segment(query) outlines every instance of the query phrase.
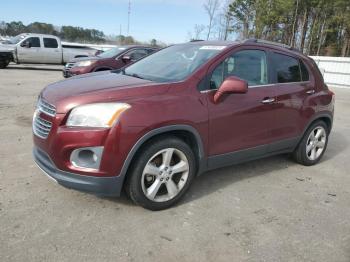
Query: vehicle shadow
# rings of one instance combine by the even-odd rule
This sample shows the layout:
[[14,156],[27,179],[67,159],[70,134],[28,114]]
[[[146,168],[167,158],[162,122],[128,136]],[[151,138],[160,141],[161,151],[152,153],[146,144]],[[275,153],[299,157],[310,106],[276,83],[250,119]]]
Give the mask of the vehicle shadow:
[[[221,189],[223,189],[227,186],[245,179],[249,179],[285,169],[298,164],[294,162],[290,154],[282,154],[284,155],[279,155],[252,161],[219,169],[204,173],[195,179],[189,191],[179,205],[181,205],[211,194]],[[327,162],[343,152],[348,146],[348,142],[345,136],[338,132],[332,132],[329,141],[328,148],[320,162],[320,163]]]
[[42,71],[62,71],[63,64],[59,69],[58,67],[56,68],[49,67],[51,65],[47,65],[48,67],[45,67],[45,65],[41,66],[29,66],[13,65],[9,65],[9,66],[1,70],[25,70]]
[[[199,199],[223,189],[229,185],[246,179],[251,179],[255,177],[266,175],[270,173],[286,169],[292,166],[299,165],[291,158],[290,154],[283,154],[274,156],[227,167],[207,172],[194,179],[192,186],[178,205],[182,205],[187,204],[194,200]],[[338,131],[333,131],[331,134],[326,152],[321,161],[321,163],[326,162],[332,159],[343,152],[348,146],[348,142],[345,136]],[[126,206],[135,206],[131,200],[126,195],[124,191],[121,196],[117,198],[102,197],[105,199]]]
[[348,146],[349,143],[347,138],[345,135],[338,131],[333,130],[330,135],[329,138],[329,140],[326,151],[321,161],[322,162],[332,159],[338,155],[343,153]]
[[285,154],[283,155],[279,155],[235,165],[228,167],[222,168],[204,173],[195,179],[189,191],[181,202],[180,205],[184,204],[211,194],[223,189],[229,185],[241,181],[245,179],[249,179],[260,176],[268,174],[277,170],[285,169],[292,165],[298,165],[291,160],[290,155]]

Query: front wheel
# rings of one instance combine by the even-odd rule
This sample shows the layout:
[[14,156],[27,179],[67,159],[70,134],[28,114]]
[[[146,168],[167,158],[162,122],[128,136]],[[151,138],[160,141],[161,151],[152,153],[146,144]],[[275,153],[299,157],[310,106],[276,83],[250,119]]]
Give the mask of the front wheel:
[[126,186],[127,193],[133,201],[147,209],[154,210],[160,210],[165,209],[173,205],[179,201],[189,187],[195,175],[195,160],[194,155],[190,147],[183,141],[175,137],[166,137],[166,138],[154,140],[145,147],[138,155],[133,164]]
[[4,69],[5,68],[9,65],[9,61],[0,61],[0,69]]
[[326,149],[328,141],[328,137],[329,133],[327,125],[322,121],[317,121],[307,130],[302,140],[296,149],[293,154],[295,161],[303,165],[308,166],[313,165],[319,162],[323,155]]

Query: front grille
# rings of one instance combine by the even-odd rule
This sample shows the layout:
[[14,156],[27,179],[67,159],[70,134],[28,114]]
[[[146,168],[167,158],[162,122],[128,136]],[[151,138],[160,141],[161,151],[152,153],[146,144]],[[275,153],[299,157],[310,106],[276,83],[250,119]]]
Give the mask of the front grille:
[[33,120],[33,130],[34,134],[41,138],[45,139],[47,138],[52,126],[52,123],[39,117],[40,116],[36,115]]
[[40,98],[38,101],[37,107],[39,111],[40,111],[50,116],[55,116],[56,114],[56,110],[55,106],[52,105],[48,103],[42,99]]

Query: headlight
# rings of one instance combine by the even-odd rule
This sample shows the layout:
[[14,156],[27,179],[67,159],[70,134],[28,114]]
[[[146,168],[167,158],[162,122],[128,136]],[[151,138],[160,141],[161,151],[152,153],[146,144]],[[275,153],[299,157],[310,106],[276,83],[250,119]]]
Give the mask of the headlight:
[[82,67],[89,66],[94,63],[94,61],[88,60],[84,61],[82,61],[75,63],[75,65],[73,66],[78,67]]
[[70,114],[67,121],[66,125],[69,126],[98,127],[111,127],[119,117],[124,111],[130,108],[130,105],[123,103],[96,103],[94,104],[90,104],[79,106],[73,109]]

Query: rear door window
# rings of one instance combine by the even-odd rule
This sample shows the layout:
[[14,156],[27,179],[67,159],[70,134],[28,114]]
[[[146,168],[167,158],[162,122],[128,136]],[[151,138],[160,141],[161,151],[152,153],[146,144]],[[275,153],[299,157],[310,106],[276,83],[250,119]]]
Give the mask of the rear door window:
[[279,83],[283,83],[298,82],[302,81],[301,75],[301,71],[299,66],[299,62],[298,60],[294,58],[289,56],[276,53],[272,53],[272,58],[273,66],[275,74],[275,82]]
[[47,48],[58,48],[58,43],[56,39],[52,38],[44,38],[44,47]]

